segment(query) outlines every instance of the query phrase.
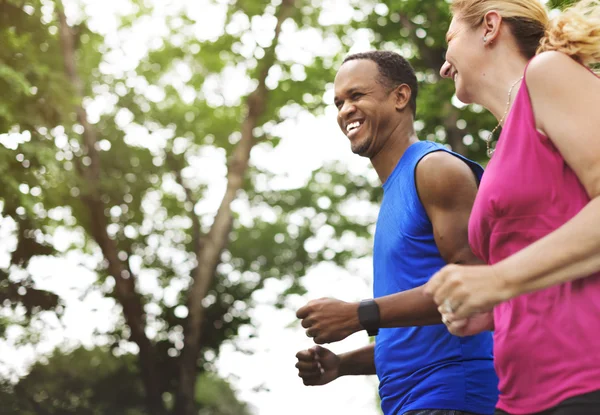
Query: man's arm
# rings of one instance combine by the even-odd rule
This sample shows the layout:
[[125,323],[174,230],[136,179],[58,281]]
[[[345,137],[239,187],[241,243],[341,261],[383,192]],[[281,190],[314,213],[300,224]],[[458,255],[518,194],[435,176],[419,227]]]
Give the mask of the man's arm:
[[374,355],[375,343],[372,343],[364,347],[339,355],[340,359],[340,376],[355,375],[374,375],[376,372],[374,361]]
[[463,264],[467,263],[476,264],[483,262],[471,252],[468,240],[468,222],[477,192],[478,185],[476,177],[470,167],[462,160],[455,156],[444,151],[438,151],[425,156],[416,167],[415,178],[419,197],[432,223],[435,241],[442,257],[447,263]]
[[[468,222],[478,187],[477,179],[469,166],[462,159],[443,151],[437,151],[424,156],[416,167],[415,178],[418,195],[432,224],[436,244],[442,257],[447,263],[464,264],[479,264],[483,263],[471,251],[468,241]],[[423,286],[413,289],[375,299],[380,309],[380,327],[420,326],[440,323],[441,319],[437,305],[423,294]]]
[[[419,197],[432,223],[435,241],[441,255],[447,263],[464,264],[480,264],[481,262],[472,252],[468,243],[468,221],[477,190],[477,182],[474,174],[468,165],[457,157],[443,151],[427,154],[417,165],[415,179]],[[297,316],[302,319],[302,324],[307,330],[307,335],[313,338],[317,344],[339,341],[362,328],[358,320],[358,303],[347,303],[335,299],[325,298],[311,301],[297,312]],[[380,312],[380,327],[399,327],[438,324],[442,321],[437,306],[423,291],[423,287],[416,288],[376,299]]]
[[375,374],[374,356],[374,344],[369,345],[343,354],[337,355],[325,348],[318,346],[298,352],[296,356],[298,360],[296,367],[298,370],[298,375],[303,381],[306,386],[313,386],[324,385],[342,376],[353,375],[371,375]]

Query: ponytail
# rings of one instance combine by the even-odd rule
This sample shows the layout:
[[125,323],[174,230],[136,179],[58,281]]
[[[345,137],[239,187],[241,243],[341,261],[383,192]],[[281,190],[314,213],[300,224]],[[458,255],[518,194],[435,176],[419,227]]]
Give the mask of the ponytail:
[[537,50],[538,54],[545,51],[559,51],[571,57],[575,60],[584,65],[591,66],[600,63],[600,0],[581,0],[581,1],[569,7],[548,22],[545,33],[540,42],[540,45]]

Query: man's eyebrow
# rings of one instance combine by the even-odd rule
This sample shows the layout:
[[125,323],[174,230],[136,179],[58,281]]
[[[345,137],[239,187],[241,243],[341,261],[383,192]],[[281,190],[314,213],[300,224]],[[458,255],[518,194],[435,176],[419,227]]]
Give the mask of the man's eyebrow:
[[361,86],[356,86],[347,90],[346,93],[350,95],[353,93],[363,89],[365,89]]
[[[344,91],[343,92],[344,95],[350,95],[354,93],[363,89],[365,88],[362,86],[354,86],[356,87],[352,87]],[[342,99],[337,95],[335,95],[334,98],[334,102],[339,101]]]

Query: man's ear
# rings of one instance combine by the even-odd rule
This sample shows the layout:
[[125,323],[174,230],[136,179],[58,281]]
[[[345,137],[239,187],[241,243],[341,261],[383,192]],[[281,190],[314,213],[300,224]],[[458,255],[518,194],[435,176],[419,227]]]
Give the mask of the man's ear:
[[409,104],[412,93],[411,88],[406,84],[402,84],[395,88],[393,92],[395,100],[395,107],[397,111],[403,111]]

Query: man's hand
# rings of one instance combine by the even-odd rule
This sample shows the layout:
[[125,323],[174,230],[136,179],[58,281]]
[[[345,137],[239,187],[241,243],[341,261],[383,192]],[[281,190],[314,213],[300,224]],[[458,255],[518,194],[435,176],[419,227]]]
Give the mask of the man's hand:
[[338,356],[329,350],[319,346],[316,346],[306,350],[301,351],[296,354],[298,361],[295,366],[298,370],[298,375],[302,378],[304,385],[311,386],[325,385],[339,377],[340,359]]
[[447,316],[444,314],[444,319],[449,332],[457,336],[462,337],[475,335],[485,331],[492,330],[494,329],[493,313],[491,312],[476,314],[468,318],[454,321],[449,321]]
[[306,335],[312,338],[316,344],[330,343],[342,340],[352,334],[363,329],[358,320],[358,303],[348,303],[336,299],[326,298],[311,301],[306,305],[298,310],[296,315],[301,321],[302,326],[307,329]]

